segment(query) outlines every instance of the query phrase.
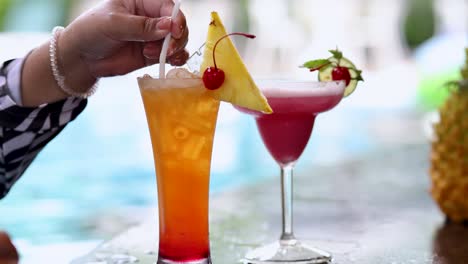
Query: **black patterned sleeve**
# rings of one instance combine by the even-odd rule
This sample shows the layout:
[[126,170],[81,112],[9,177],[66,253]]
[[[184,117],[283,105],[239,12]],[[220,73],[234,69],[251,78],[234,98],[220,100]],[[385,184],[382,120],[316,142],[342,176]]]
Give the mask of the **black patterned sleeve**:
[[12,186],[21,176],[43,148],[71,121],[75,119],[84,109],[87,103],[87,100],[76,98],[68,98],[64,100],[49,104],[43,105],[37,108],[30,108],[18,106],[12,99],[8,92],[6,67],[8,63],[7,61],[0,70],[0,199],[6,195]]

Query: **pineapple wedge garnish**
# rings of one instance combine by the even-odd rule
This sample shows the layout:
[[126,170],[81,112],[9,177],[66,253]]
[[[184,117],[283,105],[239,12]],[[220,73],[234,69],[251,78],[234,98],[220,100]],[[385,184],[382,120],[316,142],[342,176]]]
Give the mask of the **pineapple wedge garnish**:
[[[242,60],[237,50],[229,37],[227,37],[219,42],[216,48],[215,54],[217,67],[225,72],[225,78],[224,82],[219,89],[213,90],[206,90],[210,95],[219,100],[231,103],[238,106],[267,113],[273,112],[267,100],[253,80]],[[221,38],[228,34],[217,12],[211,12],[212,19],[209,25],[202,64],[200,71],[202,73],[209,67],[214,66],[213,55],[213,49],[216,42]]]

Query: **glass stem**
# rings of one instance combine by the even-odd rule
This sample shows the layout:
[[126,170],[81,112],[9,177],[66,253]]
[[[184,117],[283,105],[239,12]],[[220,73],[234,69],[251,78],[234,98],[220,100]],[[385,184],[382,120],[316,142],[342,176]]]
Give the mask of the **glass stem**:
[[292,204],[293,200],[293,180],[292,182],[294,164],[288,164],[290,165],[281,166],[281,178],[282,200],[282,229],[281,240],[286,241],[295,240],[293,232],[293,215],[292,210],[293,208]]

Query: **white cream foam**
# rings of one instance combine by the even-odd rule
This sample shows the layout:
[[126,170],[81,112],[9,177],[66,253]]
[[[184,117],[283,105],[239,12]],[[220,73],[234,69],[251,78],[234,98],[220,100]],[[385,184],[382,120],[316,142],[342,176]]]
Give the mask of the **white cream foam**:
[[184,68],[176,68],[172,69],[167,73],[166,78],[174,78],[172,79],[181,78],[199,78],[199,76],[190,72],[190,71]]
[[170,70],[167,74],[165,79],[152,78],[150,75],[146,74],[142,77],[138,78],[138,82],[140,86],[140,88],[145,89],[156,89],[163,88],[167,89],[184,88],[198,87],[203,85],[201,78],[197,75],[192,73],[186,69],[182,68],[175,68]]
[[304,97],[312,97],[319,96],[344,94],[345,84],[343,81],[320,82],[314,81],[300,81],[278,80],[255,80],[256,83],[262,91],[264,95],[271,98]]

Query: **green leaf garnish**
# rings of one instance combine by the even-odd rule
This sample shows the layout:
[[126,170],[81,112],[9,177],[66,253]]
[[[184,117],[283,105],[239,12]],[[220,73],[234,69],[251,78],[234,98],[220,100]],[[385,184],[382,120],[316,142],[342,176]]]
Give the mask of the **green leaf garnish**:
[[348,84],[345,88],[343,96],[346,97],[353,93],[356,88],[359,81],[364,81],[361,70],[357,69],[355,65],[348,59],[344,57],[342,52],[337,48],[333,50],[328,51],[333,55],[326,59],[321,59],[311,60],[306,62],[300,67],[304,68],[308,68],[310,71],[314,71],[318,70],[318,81],[330,81],[337,80],[340,76],[334,76],[335,69],[340,68],[341,71],[347,70],[349,75],[350,76],[343,76],[343,80],[344,78]]
[[359,81],[364,81],[363,77],[362,76],[362,70],[352,69],[353,70],[354,70],[357,76],[354,78],[352,79]]
[[325,66],[331,63],[330,62],[328,59],[319,59],[315,60],[311,60],[304,63],[301,67],[307,68],[311,71],[318,70],[324,66]]
[[338,48],[334,50],[329,50],[329,51],[333,56],[335,58],[339,60],[343,57],[343,53],[342,52],[338,50]]

